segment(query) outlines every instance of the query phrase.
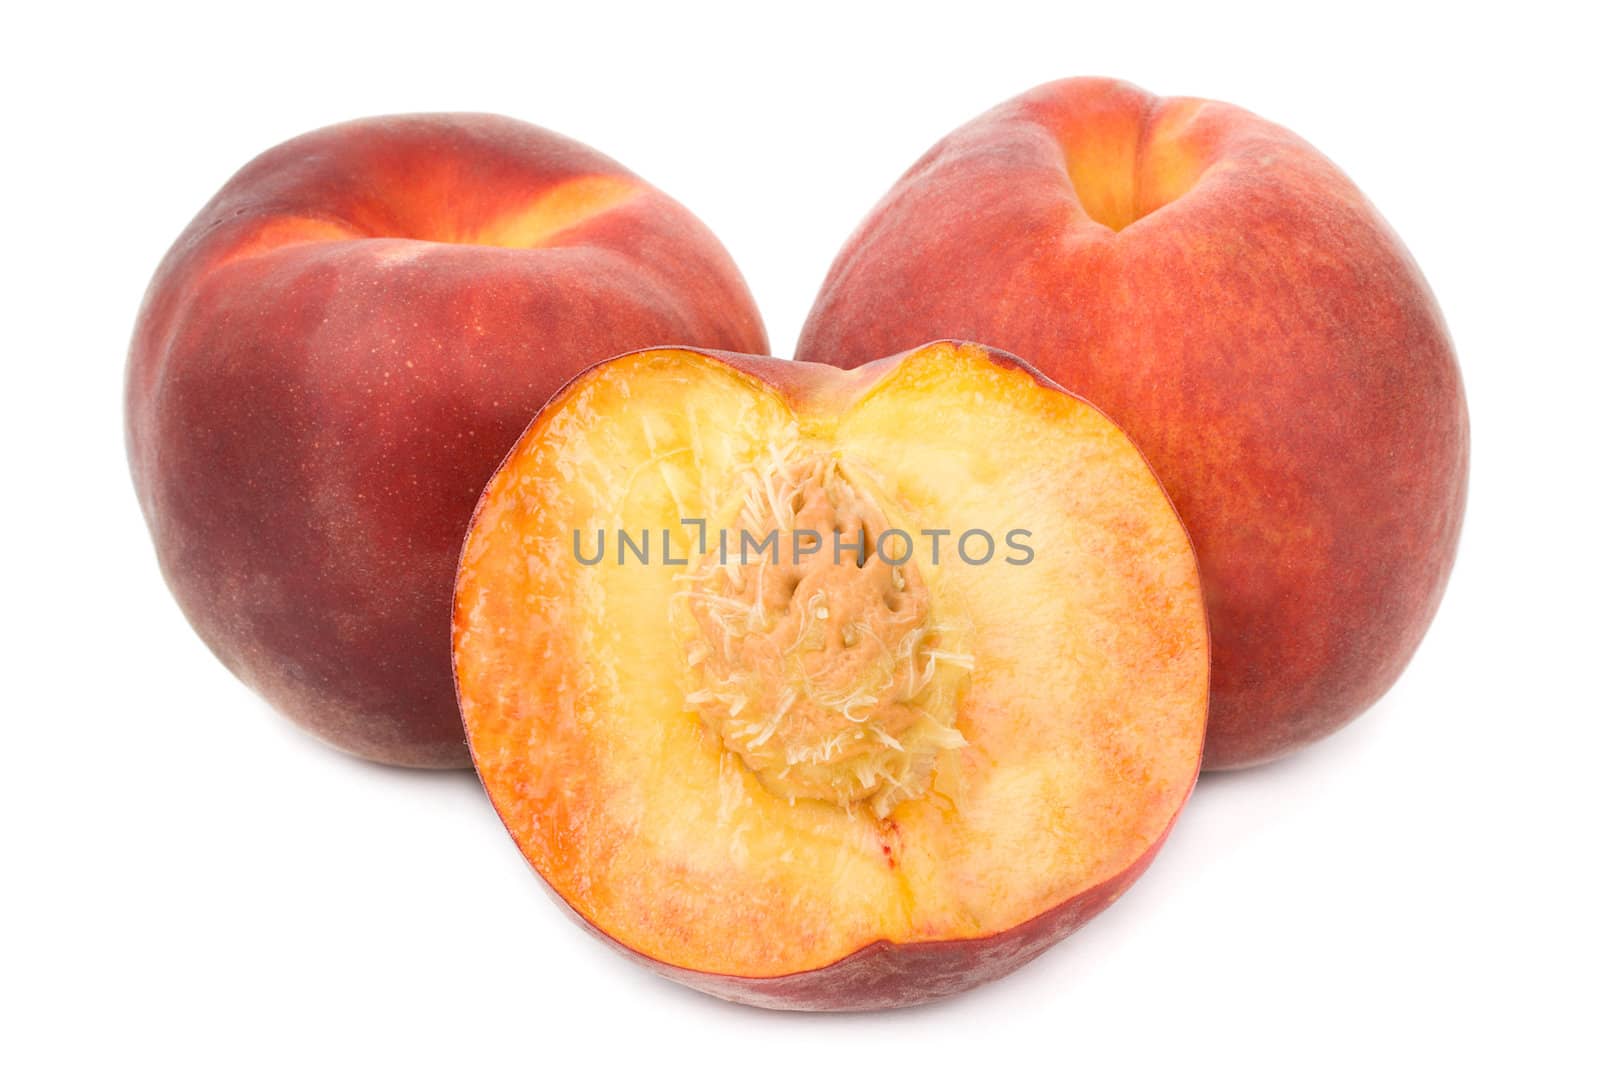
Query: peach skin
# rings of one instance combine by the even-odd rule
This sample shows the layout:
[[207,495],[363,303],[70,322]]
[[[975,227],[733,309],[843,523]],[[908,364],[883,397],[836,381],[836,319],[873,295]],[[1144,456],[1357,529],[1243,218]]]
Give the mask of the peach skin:
[[1205,766],[1216,770],[1266,762],[1330,734],[1388,690],[1412,656],[1440,603],[1461,531],[1467,488],[1468,418],[1460,372],[1438,307],[1414,261],[1374,208],[1336,167],[1296,135],[1234,106],[1196,99],[1161,99],[1114,80],[1074,79],[1038,87],[954,131],[907,171],[847,242],[826,278],[796,349],[800,358],[850,367],[935,336],[975,339],[1015,352],[1116,419],[1149,457],[1195,541],[1210,616],[1214,682]]
[[183,232],[153,276],[133,337],[126,382],[127,447],[135,486],[165,578],[194,628],[224,664],[289,718],[346,752],[397,765],[453,768],[470,763],[452,687],[448,637],[451,589],[462,537],[478,493],[529,418],[568,378],[600,358],[665,340],[760,352],[766,338],[748,290],[722,246],[687,210],[611,160],[569,139],[513,120],[487,115],[416,115],[361,120],[306,134],[264,153],[232,178]]

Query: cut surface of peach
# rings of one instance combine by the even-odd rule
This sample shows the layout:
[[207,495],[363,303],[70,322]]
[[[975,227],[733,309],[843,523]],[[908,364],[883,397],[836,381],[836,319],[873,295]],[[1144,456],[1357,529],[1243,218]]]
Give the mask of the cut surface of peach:
[[1137,449],[1109,419],[1007,355],[970,344],[937,343],[854,371],[682,349],[642,351],[595,367],[566,387],[534,420],[484,492],[463,552],[455,597],[454,648],[459,699],[476,765],[501,818],[535,870],[587,925],[676,979],[743,1001],[817,1009],[920,1002],[1011,970],[1105,906],[1149,860],[1190,792],[1200,762],[1207,700],[1207,637],[1194,554],[1168,499]]

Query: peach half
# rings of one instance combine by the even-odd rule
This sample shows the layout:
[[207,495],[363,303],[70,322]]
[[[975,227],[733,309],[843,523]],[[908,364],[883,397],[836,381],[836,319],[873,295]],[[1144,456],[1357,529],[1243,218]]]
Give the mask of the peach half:
[[1108,906],[1150,862],[1191,790],[1201,762],[1208,692],[1208,638],[1195,555],[1167,496],[1134,444],[1104,415],[1014,358],[976,345],[940,342],[854,370],[668,347],[621,356],[576,377],[535,418],[484,491],[464,546],[455,594],[453,646],[459,700],[474,761],[495,807],[526,858],[583,924],[663,975],[724,998],[767,1007],[844,1010],[904,1006],[947,995],[1010,972]]

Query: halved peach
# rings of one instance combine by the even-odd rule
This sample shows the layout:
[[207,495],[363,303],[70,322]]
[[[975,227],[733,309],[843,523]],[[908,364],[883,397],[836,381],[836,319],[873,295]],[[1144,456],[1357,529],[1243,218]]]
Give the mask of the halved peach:
[[1010,356],[972,344],[936,343],[853,371],[679,348],[631,353],[586,371],[545,406],[486,487],[464,548],[455,596],[454,653],[459,700],[476,766],[501,817],[533,867],[584,924],[671,978],[730,1000],[785,1008],[852,1009],[908,1005],[959,991],[1015,969],[1107,906],[1149,863],[1189,793],[1200,765],[1207,703],[1208,641],[1194,553],[1165,493],[1134,444],[1102,414]]

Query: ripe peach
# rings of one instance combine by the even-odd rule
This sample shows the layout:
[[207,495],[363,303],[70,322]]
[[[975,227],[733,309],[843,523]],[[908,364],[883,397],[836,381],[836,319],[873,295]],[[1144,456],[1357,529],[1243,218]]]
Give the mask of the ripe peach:
[[222,662],[287,716],[347,752],[398,765],[445,767],[469,763],[455,703],[448,655],[449,599],[461,540],[480,489],[528,419],[567,379],[597,359],[660,341],[691,341],[738,350],[764,350],[765,336],[749,294],[724,249],[690,213],[606,157],[561,136],[501,117],[433,114],[361,120],[303,135],[261,155],[232,178],[177,240],[154,276],[134,333],[126,386],[127,439],[133,478],[164,575],[191,623]]
[[907,1005],[959,991],[1015,969],[1104,909],[1152,860],[1200,770],[1207,697],[1207,635],[1196,560],[1180,521],[1139,451],[1109,419],[1012,357],[970,344],[938,343],[854,370],[668,347],[624,356],[585,372],[541,411],[487,486],[463,550],[455,597],[454,650],[460,704],[476,765],[496,809],[531,864],[583,924],[664,975],[727,999],[790,1009],[859,1009]]
[[1456,550],[1467,490],[1468,420],[1460,374],[1436,301],[1398,238],[1345,176],[1298,137],[1237,107],[1194,99],[1158,99],[1123,83],[1084,78],[1045,85],[1000,106],[945,138],[906,173],[843,248],[825,281],[797,348],[799,358],[850,366],[938,335],[972,338],[1014,351],[1118,420],[1150,458],[1195,540],[1213,636],[1213,685],[1206,768],[1227,768],[1267,761],[1330,733],[1375,701],[1399,677],[1437,609]]

